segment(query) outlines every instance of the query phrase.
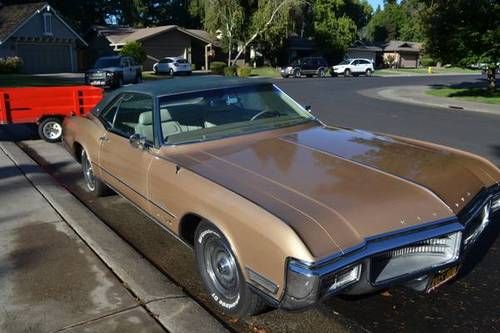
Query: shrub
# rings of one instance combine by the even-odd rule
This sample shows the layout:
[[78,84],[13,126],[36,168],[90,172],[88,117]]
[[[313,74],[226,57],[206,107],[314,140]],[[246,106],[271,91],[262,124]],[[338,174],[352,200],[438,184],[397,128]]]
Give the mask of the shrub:
[[214,74],[223,75],[225,74],[224,68],[228,67],[227,66],[226,63],[218,61],[213,61],[215,62],[210,63],[210,69]]
[[224,68],[224,75],[230,77],[237,76],[237,66],[229,66]]
[[17,73],[21,72],[23,66],[23,62],[21,58],[17,57],[8,57],[4,58],[0,58],[0,73],[5,73],[3,74],[12,73]]
[[237,69],[237,73],[238,77],[249,77],[251,75],[252,69],[253,68],[247,67],[238,67]]
[[135,59],[136,63],[140,65],[141,65],[145,62],[147,58],[147,54],[142,45],[142,44],[136,41],[130,41],[132,42],[127,42],[120,51],[121,56],[129,56]]
[[434,66],[436,65],[436,61],[433,58],[424,56],[421,60],[420,62],[422,66],[426,67],[430,66]]

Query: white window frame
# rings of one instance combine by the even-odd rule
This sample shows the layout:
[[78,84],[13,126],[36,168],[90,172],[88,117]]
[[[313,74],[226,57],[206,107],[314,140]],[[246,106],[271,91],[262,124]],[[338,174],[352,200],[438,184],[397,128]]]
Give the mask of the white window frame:
[[51,13],[44,13],[43,16],[43,35],[48,36],[52,36],[53,34],[53,26],[52,22],[53,16]]

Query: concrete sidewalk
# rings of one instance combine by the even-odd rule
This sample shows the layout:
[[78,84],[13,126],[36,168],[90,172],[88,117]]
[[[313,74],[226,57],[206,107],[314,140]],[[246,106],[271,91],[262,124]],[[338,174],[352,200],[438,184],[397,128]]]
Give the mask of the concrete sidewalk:
[[371,89],[360,91],[361,94],[370,97],[394,101],[403,103],[442,108],[457,111],[469,111],[487,113],[500,115],[500,105],[474,102],[451,98],[431,96],[425,93],[432,87],[423,85],[425,86],[408,86],[388,87]]
[[225,332],[225,328],[207,312],[120,238],[68,192],[58,184],[13,143],[0,141],[0,332],[174,332]]

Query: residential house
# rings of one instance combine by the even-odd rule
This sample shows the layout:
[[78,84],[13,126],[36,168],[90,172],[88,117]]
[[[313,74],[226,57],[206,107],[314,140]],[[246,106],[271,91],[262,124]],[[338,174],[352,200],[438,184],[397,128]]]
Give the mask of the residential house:
[[355,58],[360,58],[367,59],[371,61],[378,67],[382,66],[382,54],[383,50],[381,47],[372,45],[367,45],[361,41],[356,41],[351,47],[347,49],[345,57],[350,59]]
[[85,36],[89,43],[88,57],[93,61],[100,56],[115,54],[128,42],[135,41],[139,42],[143,45],[148,57],[147,61],[143,64],[145,70],[151,70],[154,63],[160,59],[166,57],[184,57],[198,69],[205,68],[208,66],[208,62],[212,59],[215,51],[218,47],[218,41],[205,31],[194,29],[187,29],[174,25],[146,28],[114,27],[108,27],[96,26]]
[[0,5],[0,57],[9,57],[16,56],[22,58],[24,63],[23,69],[24,73],[41,73],[74,72],[78,71],[78,50],[88,45],[58,14],[51,6],[44,2],[10,5]]
[[392,66],[398,68],[414,68],[419,67],[420,63],[420,54],[422,50],[422,43],[393,40],[383,45],[383,55],[384,63],[387,64],[389,59],[394,59]]

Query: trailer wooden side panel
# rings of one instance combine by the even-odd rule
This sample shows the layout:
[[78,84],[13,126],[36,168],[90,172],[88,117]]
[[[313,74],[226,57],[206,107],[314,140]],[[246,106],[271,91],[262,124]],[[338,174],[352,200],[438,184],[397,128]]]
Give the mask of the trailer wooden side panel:
[[86,86],[72,86],[70,87],[41,87],[19,88],[6,88],[1,90],[0,105],[0,123],[37,123],[42,119],[50,116],[65,117],[75,115],[82,115],[89,112],[99,103],[103,96],[103,90],[99,88]]

